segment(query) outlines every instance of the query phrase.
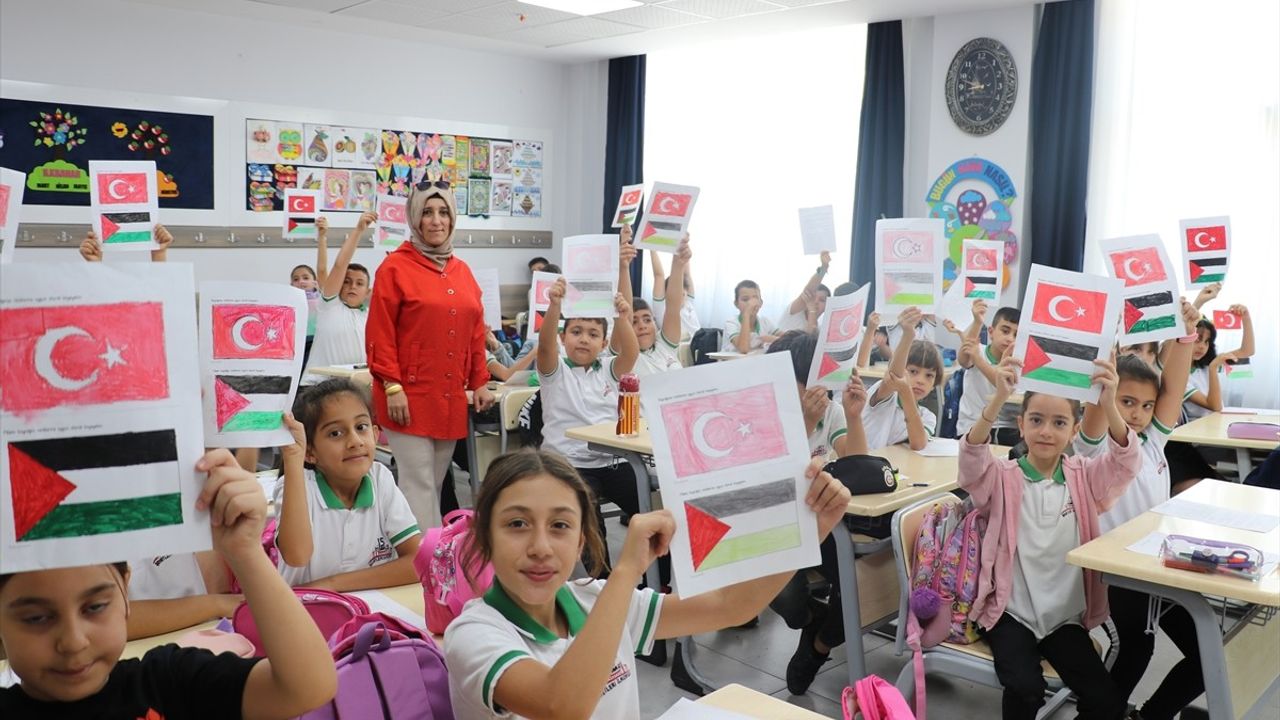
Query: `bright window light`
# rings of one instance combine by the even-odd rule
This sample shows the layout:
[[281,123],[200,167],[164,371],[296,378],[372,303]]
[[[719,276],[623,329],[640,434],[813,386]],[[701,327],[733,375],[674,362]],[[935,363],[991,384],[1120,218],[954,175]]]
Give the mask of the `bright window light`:
[[637,0],[519,0],[525,4],[586,16],[636,7],[643,4]]

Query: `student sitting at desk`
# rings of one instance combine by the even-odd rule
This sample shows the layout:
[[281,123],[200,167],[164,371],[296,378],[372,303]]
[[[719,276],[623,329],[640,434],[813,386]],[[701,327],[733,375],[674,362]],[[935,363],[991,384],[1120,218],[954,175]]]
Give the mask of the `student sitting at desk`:
[[[652,305],[653,313],[656,318],[665,318],[667,301],[670,296],[670,285],[678,282],[684,294],[680,312],[681,324],[681,341],[687,340],[703,326],[694,307],[695,290],[690,263],[686,261],[678,274],[673,264],[671,277],[665,276],[661,251],[650,250],[649,255],[653,278],[653,300]],[[626,231],[631,232],[629,226]]]
[[[667,294],[660,326],[655,323],[654,311],[639,297],[633,299],[632,325],[639,347],[639,353],[634,372],[641,377],[682,368],[677,352],[682,331],[682,310],[685,304],[684,287],[673,282]],[[691,257],[687,233],[680,243],[672,264],[673,277],[683,276],[685,266]],[[620,262],[619,281],[619,293],[624,297],[633,297],[630,277],[630,261]],[[625,246],[631,246],[631,226],[623,226],[619,241]]]
[[[978,341],[988,307],[984,300],[975,300],[971,308],[973,320],[962,336],[962,344],[957,357],[958,364],[965,369],[956,428],[959,435],[965,435],[976,422],[979,414],[993,395],[997,364],[1016,342],[1020,313],[1016,307],[1001,307],[996,311],[989,329],[987,346],[981,345]],[[993,426],[991,440],[995,445],[1016,446],[1022,440],[1017,431],[1017,407],[1010,405],[1001,409]]]
[[901,312],[899,324],[904,328],[884,379],[869,388],[870,397],[862,416],[869,447],[874,449],[907,441],[913,451],[923,449],[934,432],[937,420],[932,412],[918,404],[943,381],[943,370],[941,358],[936,345],[927,341],[915,340],[914,331],[922,316],[918,308],[912,307]]
[[820,264],[797,297],[792,301],[777,324],[776,334],[780,335],[791,330],[799,330],[807,332],[816,332],[821,316],[825,311],[826,303],[831,294],[830,288],[821,283],[828,271],[830,262],[830,252],[822,251]]
[[313,372],[315,368],[337,365],[365,363],[365,331],[370,293],[370,273],[363,265],[351,262],[362,233],[378,219],[373,212],[364,212],[343,243],[330,269],[324,267],[327,253],[324,235],[318,245],[318,265],[324,274],[320,281],[320,300],[316,313],[315,332],[302,384],[311,385],[324,381],[324,377]]
[[759,314],[763,304],[759,285],[751,280],[743,280],[734,287],[734,305],[738,312],[737,317],[726,321],[721,350],[725,352],[737,352],[743,354],[761,350],[776,338],[776,331],[771,321]]

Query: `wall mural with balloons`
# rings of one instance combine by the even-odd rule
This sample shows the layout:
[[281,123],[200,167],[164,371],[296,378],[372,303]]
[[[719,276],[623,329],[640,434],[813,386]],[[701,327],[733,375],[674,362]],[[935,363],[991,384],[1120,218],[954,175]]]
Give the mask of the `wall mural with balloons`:
[[953,163],[933,182],[925,198],[929,208],[929,217],[943,219],[948,243],[948,256],[944,262],[944,288],[956,279],[964,239],[982,239],[1002,242],[1004,249],[1004,269],[1000,287],[1008,288],[1010,281],[1010,266],[1016,268],[1019,251],[1019,239],[1013,229],[1020,226],[1015,221],[1017,191],[1008,173],[995,163],[980,157],[968,157]]

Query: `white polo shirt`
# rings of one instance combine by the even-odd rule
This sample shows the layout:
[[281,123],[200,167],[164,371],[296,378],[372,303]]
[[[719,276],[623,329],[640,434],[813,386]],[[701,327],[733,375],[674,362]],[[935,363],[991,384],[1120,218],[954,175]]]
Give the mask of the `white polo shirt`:
[[601,356],[589,367],[576,366],[569,358],[562,358],[555,371],[548,375],[538,373],[543,416],[543,447],[565,456],[573,466],[581,468],[604,467],[616,461],[612,455],[588,450],[586,442],[567,438],[564,433],[569,429],[617,420],[618,387],[612,366],[616,358]]
[[1051,478],[1045,478],[1023,457],[1018,462],[1025,478],[1018,517],[1017,547],[1012,565],[1011,587],[1006,611],[1041,640],[1066,623],[1079,624],[1085,610],[1084,575],[1080,568],[1065,563],[1066,553],[1080,545],[1079,526],[1073,501],[1059,462]]
[[[310,562],[304,567],[288,566],[281,555],[278,569],[290,586],[304,586],[311,581],[339,574],[381,565],[397,558],[396,546],[420,531],[409,505],[394,481],[391,471],[378,462],[374,462],[369,474],[365,476],[358,489],[353,507],[347,508],[320,474],[313,470],[305,470],[306,498],[314,544]],[[284,488],[283,475],[277,483],[273,495],[276,508],[282,507]]]
[[824,415],[808,438],[809,447],[811,452],[811,458],[821,458],[827,461],[835,459],[835,450],[834,443],[838,438],[847,434],[847,423],[842,405],[837,401],[833,399],[828,405]]
[[[468,601],[461,614],[447,627],[444,643],[453,711],[457,720],[475,720],[519,717],[497,706],[493,696],[501,676],[516,663],[530,658],[551,668],[563,657],[580,631],[605,584],[602,579],[586,583],[569,582],[557,592],[556,601],[567,622],[570,637],[561,638],[535,621],[509,597],[497,581],[483,597]],[[650,589],[636,589],[633,594],[609,678],[603,689],[583,688],[582,692],[601,693],[591,718],[602,720],[640,720],[636,655],[651,653],[662,607],[662,595]]]
[[[959,403],[959,410],[957,422],[957,434],[963,436],[974,426],[994,394],[995,388],[978,367],[975,365],[965,369],[963,377],[963,388]],[[1016,427],[1017,406],[1006,402],[999,412],[992,428],[1003,428]],[[990,364],[997,365],[1001,359],[994,356],[989,346],[985,345],[981,349]]]
[[367,305],[357,308],[349,307],[336,296],[321,299],[316,312],[316,328],[313,342],[302,384],[310,385],[325,381],[326,377],[310,373],[313,368],[336,365],[366,363],[365,341],[368,312]]
[[633,372],[640,377],[661,373],[682,368],[677,352],[678,344],[672,344],[659,329],[654,345],[650,349],[640,351]]
[[[780,335],[791,330],[806,330],[806,310],[804,309],[797,313],[784,312],[777,325],[776,330],[776,334]],[[816,321],[820,324],[821,318]]]
[[[693,305],[694,296],[686,293],[685,300],[682,304],[680,313],[682,332],[682,340],[687,340],[698,330],[703,327]],[[660,299],[655,297],[651,304],[655,319],[665,318],[666,303],[665,298]]]
[[129,563],[130,575],[128,585],[130,600],[154,600],[175,599],[208,594],[201,570],[193,552],[140,559]]
[[[1147,428],[1137,434],[1141,445],[1140,450],[1142,465],[1135,479],[1111,508],[1099,514],[1099,525],[1102,532],[1107,532],[1169,499],[1171,495],[1171,479],[1164,451],[1172,430],[1153,417]],[[1097,457],[1107,452],[1106,433],[1099,439],[1088,438],[1080,432],[1072,442],[1076,454],[1085,457]]]
[[[908,434],[904,411],[896,392],[875,405],[868,403],[861,413],[869,450],[873,450],[908,441]],[[930,410],[917,404],[917,408],[926,431],[930,436],[934,435],[936,426],[936,417]],[[874,395],[882,381],[871,386],[867,391],[868,399]]]
[[[764,343],[760,336],[765,335],[777,335],[776,330],[772,322],[766,317],[757,315],[755,325],[751,332],[749,350],[754,351],[764,349]],[[737,352],[737,347],[734,340],[741,330],[741,316],[726,321],[721,350],[727,352]]]
[[1209,389],[1209,370],[1205,367],[1193,367],[1188,378],[1187,392],[1184,396],[1183,413],[1186,421],[1202,418],[1212,413],[1209,409],[1190,400],[1190,395],[1199,392],[1207,396]]

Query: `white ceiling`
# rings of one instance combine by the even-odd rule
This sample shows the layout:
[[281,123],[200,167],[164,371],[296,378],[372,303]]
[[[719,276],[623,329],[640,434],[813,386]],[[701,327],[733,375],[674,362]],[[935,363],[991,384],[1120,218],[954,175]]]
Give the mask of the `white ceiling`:
[[730,37],[1031,4],[1037,0],[641,0],[642,6],[585,17],[508,0],[217,0],[138,0],[193,10],[252,18],[290,19],[331,29],[423,40],[476,49],[512,53],[555,61],[577,61],[621,56]]

